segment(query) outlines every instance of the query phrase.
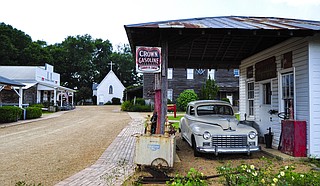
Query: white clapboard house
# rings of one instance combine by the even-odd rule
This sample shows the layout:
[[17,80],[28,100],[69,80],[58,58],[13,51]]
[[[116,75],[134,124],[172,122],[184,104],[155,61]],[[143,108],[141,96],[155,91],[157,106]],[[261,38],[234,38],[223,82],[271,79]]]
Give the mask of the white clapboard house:
[[[60,85],[60,74],[54,72],[54,66],[47,64],[44,66],[0,66],[0,76],[11,79],[24,85],[22,88],[23,90],[22,103],[26,104],[45,103],[45,105],[49,105],[56,106],[63,108],[68,107],[72,108],[74,104],[74,93],[77,91]],[[9,98],[5,101],[9,104],[16,104],[11,99],[8,92],[8,96],[3,95],[3,99]]]

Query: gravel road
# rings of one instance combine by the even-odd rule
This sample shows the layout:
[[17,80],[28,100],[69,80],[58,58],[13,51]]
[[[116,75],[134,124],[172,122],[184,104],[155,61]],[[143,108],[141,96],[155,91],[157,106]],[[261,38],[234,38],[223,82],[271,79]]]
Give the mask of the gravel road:
[[130,121],[129,115],[125,112],[121,112],[119,106],[78,106],[75,110],[66,112],[57,117],[9,127],[0,128],[0,186],[14,185],[19,181],[24,181],[29,184],[33,184],[53,185],[91,165],[99,158],[113,140]]

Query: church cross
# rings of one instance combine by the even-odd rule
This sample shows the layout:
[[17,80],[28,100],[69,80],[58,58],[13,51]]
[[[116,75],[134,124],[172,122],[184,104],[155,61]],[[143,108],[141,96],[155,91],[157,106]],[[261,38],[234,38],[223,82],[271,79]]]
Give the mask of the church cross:
[[113,65],[112,61],[109,63],[107,64],[111,66],[111,70],[112,72],[112,67]]

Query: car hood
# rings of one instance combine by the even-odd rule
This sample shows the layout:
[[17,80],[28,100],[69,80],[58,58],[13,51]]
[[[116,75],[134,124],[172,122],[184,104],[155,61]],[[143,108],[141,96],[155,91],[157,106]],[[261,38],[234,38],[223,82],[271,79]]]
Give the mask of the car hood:
[[218,125],[224,130],[236,130],[237,124],[238,124],[238,120],[233,116],[225,115],[206,115],[204,116],[198,116],[196,119],[196,121],[201,122],[208,124],[214,125]]

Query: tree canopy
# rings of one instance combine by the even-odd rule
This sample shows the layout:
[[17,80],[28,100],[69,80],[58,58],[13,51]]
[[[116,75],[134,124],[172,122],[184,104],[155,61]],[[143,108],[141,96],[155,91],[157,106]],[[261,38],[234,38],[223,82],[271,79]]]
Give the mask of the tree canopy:
[[46,63],[53,65],[55,69],[54,71],[60,74],[61,85],[78,90],[78,97],[76,97],[76,101],[91,98],[92,92],[91,87],[94,82],[100,83],[111,68],[109,64],[112,60],[113,66],[113,70],[125,87],[132,85],[141,83],[141,79],[135,70],[135,63],[129,45],[118,46],[116,50],[113,51],[113,47],[109,40],[95,39],[88,35],[68,36],[63,42],[52,45],[47,45],[46,41],[32,41],[31,37],[23,32],[3,23],[0,23],[0,65],[25,66],[42,66]]
[[219,91],[219,87],[215,82],[215,80],[214,80],[209,77],[209,79],[207,79],[205,85],[203,85],[200,91],[200,96],[198,97],[202,100],[211,100],[216,99],[216,97]]

